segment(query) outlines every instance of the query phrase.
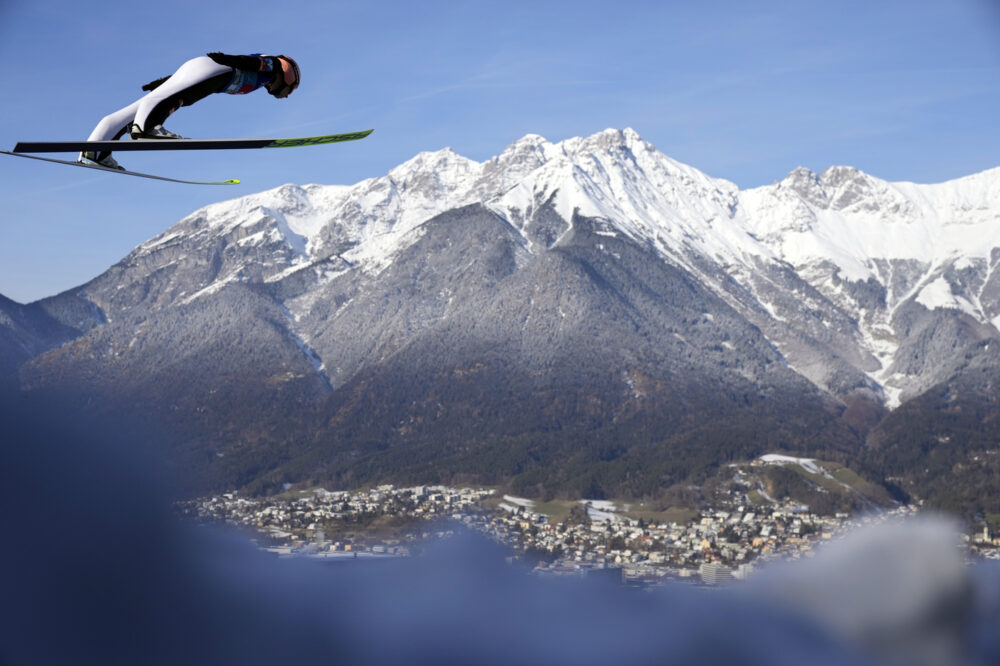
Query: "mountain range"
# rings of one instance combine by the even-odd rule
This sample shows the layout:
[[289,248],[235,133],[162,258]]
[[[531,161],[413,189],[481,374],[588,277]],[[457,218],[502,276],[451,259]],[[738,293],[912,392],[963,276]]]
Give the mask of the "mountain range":
[[1000,168],[939,184],[889,183],[850,167],[798,168],[771,185],[746,190],[670,159],[628,128],[554,143],[530,134],[481,164],[446,149],[418,155],[385,175],[350,186],[292,185],[211,205],[181,220],[85,285],[25,306],[0,298],[0,381],[28,395],[67,394],[89,411],[140,416],[168,434],[169,459],[195,492],[236,487],[268,492],[289,483],[450,482],[497,483],[529,495],[677,497],[730,462],[778,450],[848,463],[887,487],[968,512],[1000,512],[1000,505],[981,491],[1000,488],[998,388],[1000,381]]

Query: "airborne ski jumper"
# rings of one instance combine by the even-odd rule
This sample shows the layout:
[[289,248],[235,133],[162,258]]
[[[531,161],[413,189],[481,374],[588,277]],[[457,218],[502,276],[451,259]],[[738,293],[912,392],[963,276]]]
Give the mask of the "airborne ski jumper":
[[[213,93],[246,94],[263,86],[275,98],[286,98],[298,87],[300,80],[299,68],[294,60],[285,55],[228,55],[216,52],[187,61],[174,74],[142,86],[150,93],[131,104],[103,118],[86,141],[21,141],[16,143],[12,151],[0,150],[0,154],[149,179],[198,185],[239,185],[239,179],[213,180],[194,180],[173,178],[127,170],[112,157],[112,151],[173,151],[283,148],[320,145],[360,140],[371,134],[373,130],[293,138],[186,139],[163,128],[164,120],[182,106],[189,106]],[[49,158],[27,153],[50,153],[54,152],[79,153],[75,161]],[[118,141],[128,133],[132,141]]]
[[[297,63],[290,57],[283,55],[229,55],[217,52],[186,61],[174,74],[151,82],[142,87],[148,94],[129,105],[104,117],[89,136],[88,141],[118,140],[127,133],[134,139],[182,139],[178,135],[163,128],[163,121],[182,106],[189,106],[211,94],[222,93],[238,95],[252,92],[263,86],[272,96],[281,99],[288,97],[298,86],[301,78]],[[123,170],[108,150],[81,152],[77,162]]]

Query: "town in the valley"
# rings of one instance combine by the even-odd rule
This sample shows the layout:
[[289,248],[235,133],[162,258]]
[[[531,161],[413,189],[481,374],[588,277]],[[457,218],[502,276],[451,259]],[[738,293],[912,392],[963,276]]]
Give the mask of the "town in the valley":
[[[711,585],[751,577],[757,567],[771,560],[811,557],[818,546],[865,524],[915,515],[919,509],[912,505],[857,514],[816,515],[806,506],[787,500],[753,504],[744,496],[733,496],[711,508],[680,513],[670,520],[635,509],[640,507],[604,501],[546,503],[500,494],[495,489],[436,486],[399,487],[385,485],[353,491],[308,490],[266,498],[243,497],[233,493],[179,503],[179,513],[202,522],[219,522],[251,530],[260,547],[281,557],[305,557],[329,560],[410,556],[432,541],[466,529],[482,533],[509,548],[511,560],[522,560],[542,575],[605,575],[629,584],[646,586],[672,580]],[[971,558],[1000,559],[1000,541],[984,525],[964,538]]]

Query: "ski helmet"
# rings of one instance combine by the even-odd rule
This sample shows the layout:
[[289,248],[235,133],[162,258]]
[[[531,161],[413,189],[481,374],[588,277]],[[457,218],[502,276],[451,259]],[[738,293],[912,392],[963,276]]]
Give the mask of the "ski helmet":
[[296,62],[290,57],[284,55],[276,56],[276,63],[280,63],[281,68],[281,72],[275,72],[275,78],[268,87],[268,92],[277,98],[284,98],[291,94],[298,86],[300,82],[300,71]]

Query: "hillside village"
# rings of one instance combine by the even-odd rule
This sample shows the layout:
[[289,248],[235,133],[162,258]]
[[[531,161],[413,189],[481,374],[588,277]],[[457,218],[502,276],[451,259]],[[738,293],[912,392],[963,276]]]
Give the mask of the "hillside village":
[[[255,531],[261,547],[280,556],[305,556],[324,559],[406,556],[418,551],[427,540],[467,529],[478,531],[509,547],[513,559],[529,562],[540,575],[608,575],[629,584],[648,585],[671,579],[710,584],[749,577],[760,563],[779,558],[792,559],[811,556],[817,545],[861,525],[915,514],[916,507],[902,507],[861,515],[820,516],[789,500],[754,507],[738,496],[718,507],[703,509],[687,522],[663,522],[634,518],[610,501],[581,502],[559,521],[536,510],[535,502],[486,489],[425,486],[402,488],[384,484],[370,490],[329,492],[320,488],[294,497],[248,498],[231,493],[180,504],[180,513],[204,522],[221,522]],[[971,554],[1000,560],[1000,543],[984,528],[968,539]]]

